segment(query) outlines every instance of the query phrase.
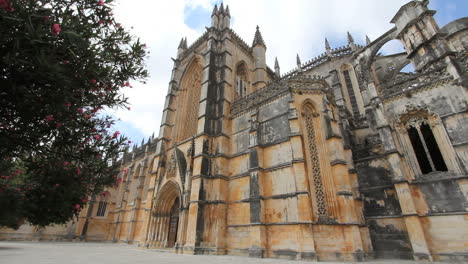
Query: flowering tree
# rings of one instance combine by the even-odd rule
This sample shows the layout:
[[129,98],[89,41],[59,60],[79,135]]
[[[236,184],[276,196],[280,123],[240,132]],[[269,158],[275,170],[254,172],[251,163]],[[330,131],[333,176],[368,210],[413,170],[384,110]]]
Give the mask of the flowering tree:
[[113,0],[0,0],[0,225],[16,227],[23,219],[35,225],[62,224],[73,218],[86,203],[88,196],[102,193],[104,189],[117,183],[118,166],[115,162],[126,147],[126,139],[116,131],[112,131],[113,119],[101,112],[106,108],[128,108],[127,100],[121,93],[122,87],[129,86],[129,80],[144,81],[148,75],[143,63],[146,56],[145,46],[121,27],[114,19],[112,13]]

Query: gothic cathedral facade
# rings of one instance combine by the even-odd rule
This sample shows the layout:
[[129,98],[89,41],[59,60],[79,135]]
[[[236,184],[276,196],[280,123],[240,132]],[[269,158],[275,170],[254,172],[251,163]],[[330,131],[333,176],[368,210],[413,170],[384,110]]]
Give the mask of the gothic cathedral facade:
[[[201,37],[189,46],[184,38],[179,45],[166,98],[159,135],[126,153],[122,160],[121,184],[107,196],[93,199],[74,227],[76,234],[88,239],[132,243],[151,248],[166,248],[183,254],[224,254],[309,260],[334,260],[357,261],[382,257],[424,260],[468,259],[468,18],[458,19],[439,29],[433,17],[435,12],[427,8],[428,0],[414,0],[401,7],[392,20],[394,27],[376,39],[359,46],[348,33],[348,46],[333,49],[325,42],[326,53],[303,63],[297,57],[297,68],[281,75],[278,61],[273,70],[266,65],[265,56],[267,48],[258,27],[252,45],[247,44],[230,27],[230,7],[214,7],[211,25]],[[384,56],[378,52],[382,46],[395,38],[402,43],[407,52]],[[415,67],[415,73],[400,72],[409,63]]]

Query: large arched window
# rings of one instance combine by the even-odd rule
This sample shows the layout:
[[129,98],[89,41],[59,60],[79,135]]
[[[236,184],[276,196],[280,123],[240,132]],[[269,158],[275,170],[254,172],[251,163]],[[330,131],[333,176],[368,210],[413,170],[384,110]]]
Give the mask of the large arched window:
[[195,59],[187,69],[182,80],[177,96],[177,104],[176,109],[177,113],[175,123],[175,133],[174,138],[176,144],[193,136],[197,133],[198,122],[199,104],[201,92],[201,81],[203,68],[198,59]]
[[407,133],[417,160],[421,173],[424,174],[437,171],[448,171],[447,166],[433,132],[431,127],[429,124],[427,119],[419,118],[412,118],[406,125]]
[[248,69],[245,63],[246,62],[242,62],[237,65],[236,69],[235,82],[235,94],[236,94],[235,98],[239,98],[243,97],[247,94],[249,82],[248,81]]

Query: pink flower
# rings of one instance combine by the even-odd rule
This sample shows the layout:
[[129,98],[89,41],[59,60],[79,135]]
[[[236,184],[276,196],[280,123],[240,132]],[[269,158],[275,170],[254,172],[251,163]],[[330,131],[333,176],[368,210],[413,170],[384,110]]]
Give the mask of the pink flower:
[[110,194],[109,193],[108,191],[105,191],[101,193],[102,196],[106,196]]
[[69,162],[65,161],[63,162],[63,166],[68,166]]
[[113,134],[113,138],[117,138],[120,133],[121,132],[117,131]]
[[98,82],[94,79],[93,79],[90,81],[94,84],[96,84]]
[[62,62],[64,63],[62,64],[69,64],[71,62],[67,60],[66,60]]
[[130,84],[131,83],[127,82],[126,81],[125,86],[129,87],[127,86],[130,86]]
[[75,204],[74,207],[74,208],[78,210],[82,207],[78,204]]
[[98,135],[94,135],[94,139],[97,140],[101,139],[100,138],[100,136]]
[[129,140],[128,143],[129,144],[131,144],[133,142]]
[[61,185],[59,184],[55,184],[56,187],[59,187]]
[[19,169],[15,171],[15,174],[18,175],[22,173],[22,170],[19,170]]
[[83,116],[85,119],[89,119],[91,116],[86,114]]
[[103,0],[99,0],[98,4],[99,6],[103,6],[104,5],[104,1]]
[[78,108],[77,110],[79,113],[83,113],[83,109],[82,108]]
[[100,20],[99,19],[98,24],[104,24],[105,21],[104,20]]
[[81,172],[80,168],[76,168],[76,174],[79,175],[81,174]]
[[62,123],[57,122],[56,125],[57,128],[63,125],[62,124]]
[[84,203],[87,203],[88,201],[88,199],[86,198],[84,199],[82,199],[83,204]]
[[127,107],[128,110],[131,110],[131,107]]
[[68,108],[71,107],[71,103],[67,103],[64,105],[68,107]]
[[49,122],[54,120],[54,119],[53,115],[47,115],[45,118],[46,121]]
[[1,8],[7,11],[12,12],[14,11],[14,8],[12,6],[12,2],[9,0],[0,0],[0,8]]
[[128,169],[124,169],[123,171],[124,173],[128,173]]
[[61,28],[60,28],[59,24],[55,24],[52,26],[52,30],[51,34],[55,36],[56,35],[61,32]]

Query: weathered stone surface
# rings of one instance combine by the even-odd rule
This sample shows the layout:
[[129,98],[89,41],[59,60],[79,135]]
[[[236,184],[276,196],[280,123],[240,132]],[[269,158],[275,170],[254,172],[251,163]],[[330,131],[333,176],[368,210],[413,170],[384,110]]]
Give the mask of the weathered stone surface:
[[[350,34],[348,45],[338,48],[327,47],[325,52],[281,76],[266,66],[266,45],[258,29],[252,48],[230,28],[230,11],[223,6],[214,10],[211,27],[191,45],[180,45],[166,100],[159,136],[125,154],[121,161],[123,182],[105,197],[97,197],[81,214],[78,222],[73,225],[40,229],[24,225],[19,231],[0,229],[0,239],[81,239],[131,243],[151,248],[169,248],[173,252],[189,254],[229,254],[263,258],[276,258],[319,261],[364,261],[374,257],[425,260],[465,260],[468,253],[467,204],[468,190],[468,55],[468,33],[466,19],[453,22],[439,30],[426,1],[411,1],[399,10],[392,21],[396,26],[364,46],[357,44]],[[381,56],[378,51],[385,43],[396,39],[403,43],[406,53]],[[411,62],[417,70],[413,73],[402,73],[399,69]]]

